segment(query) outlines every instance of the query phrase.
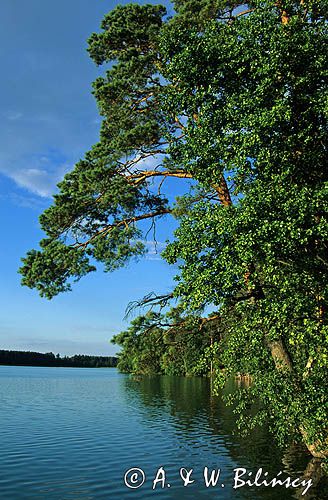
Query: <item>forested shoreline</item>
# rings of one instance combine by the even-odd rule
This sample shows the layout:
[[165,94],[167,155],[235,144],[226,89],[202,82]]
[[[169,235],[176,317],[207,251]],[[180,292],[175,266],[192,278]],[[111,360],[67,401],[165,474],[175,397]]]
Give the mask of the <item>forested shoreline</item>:
[[62,357],[58,354],[56,355],[51,352],[49,353],[43,353],[28,351],[22,351],[0,350],[0,365],[30,366],[65,367],[105,368],[116,367],[117,365],[117,357],[109,356],[110,357],[100,356],[82,355],[66,356]]
[[123,331],[112,338],[111,342],[121,347],[121,351],[118,354],[118,368],[121,372],[142,375],[151,375],[200,376],[212,375],[223,368],[214,346],[219,344],[223,336],[222,321],[214,315],[211,321],[203,322],[201,318],[192,316],[185,318],[181,316],[181,312],[177,309],[172,309],[165,314],[150,312],[135,318],[131,323],[127,330]]

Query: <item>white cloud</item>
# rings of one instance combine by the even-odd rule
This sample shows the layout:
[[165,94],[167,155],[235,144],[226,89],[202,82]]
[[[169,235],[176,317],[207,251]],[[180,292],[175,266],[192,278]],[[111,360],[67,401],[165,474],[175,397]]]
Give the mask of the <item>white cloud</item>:
[[166,247],[166,243],[162,242],[157,242],[153,240],[151,241],[150,242],[149,240],[144,242],[147,248],[146,259],[149,260],[162,260],[161,253]]
[[39,211],[45,209],[45,201],[38,196],[23,195],[16,193],[12,192],[5,195],[0,193],[0,198],[8,200],[15,205],[19,207],[27,208]]
[[158,154],[156,155],[147,157],[139,160],[134,166],[131,170],[134,171],[151,171],[153,170],[162,163],[165,156],[164,154]]
[[168,243],[152,240],[131,240],[131,243],[135,243],[138,241],[142,243],[146,246],[146,251],[145,258],[148,260],[162,260],[162,259],[160,255],[162,251],[166,248],[167,244]]
[[52,185],[53,183],[50,175],[45,171],[33,168],[27,168],[16,172],[12,175],[12,179],[16,182],[18,186],[23,187],[36,194],[42,197],[46,197],[50,196],[52,189]]
[[[48,198],[52,196],[56,190],[57,183],[62,179],[64,175],[71,167],[67,164],[63,164],[58,166],[53,165],[49,162],[51,167],[46,169],[41,166],[20,168],[17,166],[11,171],[5,171],[4,173],[17,183],[18,186],[26,189],[32,193],[44,198]],[[35,163],[40,164],[45,161],[43,156]]]

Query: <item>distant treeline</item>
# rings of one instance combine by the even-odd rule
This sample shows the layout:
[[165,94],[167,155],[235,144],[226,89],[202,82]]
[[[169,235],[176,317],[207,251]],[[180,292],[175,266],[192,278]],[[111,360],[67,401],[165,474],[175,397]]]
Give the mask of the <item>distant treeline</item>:
[[97,368],[104,367],[117,367],[117,358],[112,356],[107,357],[103,356],[75,355],[70,357],[66,356],[62,357],[58,354],[56,355],[51,352],[49,353],[42,353],[26,351],[18,351],[0,350],[0,365],[17,365],[40,366],[69,367],[93,367]]

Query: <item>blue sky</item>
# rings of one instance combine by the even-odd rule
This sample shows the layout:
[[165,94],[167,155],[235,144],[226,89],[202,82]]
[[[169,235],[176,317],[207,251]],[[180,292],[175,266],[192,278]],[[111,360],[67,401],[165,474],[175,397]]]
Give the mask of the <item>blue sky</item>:
[[[98,139],[100,121],[95,101],[91,93],[91,83],[101,72],[90,59],[86,51],[87,39],[93,31],[98,31],[102,17],[119,2],[108,0],[28,0],[2,0],[0,7],[0,45],[2,73],[0,98],[1,102],[0,167],[0,215],[2,231],[2,243],[0,247],[1,304],[0,317],[0,349],[30,350],[68,354],[78,353],[108,355],[113,354],[117,348],[108,342],[111,336],[127,326],[123,319],[127,302],[140,298],[151,291],[162,292],[170,291],[176,270],[161,261],[151,245],[149,257],[111,274],[106,274],[100,271],[89,276],[74,286],[73,292],[61,295],[50,301],[40,298],[36,292],[20,286],[20,276],[17,272],[21,257],[30,249],[36,246],[42,235],[38,225],[38,216],[49,205],[57,183],[62,177]],[[158,240],[163,242],[173,229],[171,223],[167,226],[162,223],[158,231]]]

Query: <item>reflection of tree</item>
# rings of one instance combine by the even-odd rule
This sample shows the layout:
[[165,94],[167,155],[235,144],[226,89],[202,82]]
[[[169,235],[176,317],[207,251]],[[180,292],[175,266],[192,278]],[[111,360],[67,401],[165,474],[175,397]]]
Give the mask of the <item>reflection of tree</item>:
[[[307,480],[312,479],[313,484],[306,495],[306,499],[314,499],[319,500],[325,497],[321,497],[319,491],[324,490],[324,486],[326,486],[326,492],[328,487],[327,481],[327,477],[325,477],[322,466],[322,460],[312,457],[305,468],[304,470],[301,463],[298,464],[302,473],[302,477]],[[295,467],[300,460],[302,450],[300,446],[295,444],[288,447],[285,451],[282,458],[282,463],[284,464],[286,473],[291,475],[295,472]],[[302,492],[295,490],[294,498],[298,500],[305,497],[300,493]]]
[[[293,478],[304,476],[313,478],[314,485],[308,492],[317,496],[307,496],[306,498],[324,499],[320,492],[323,488],[322,484],[324,480],[318,472],[319,468],[319,462],[309,461],[308,456],[304,454],[304,449],[297,446],[292,446],[283,451],[273,444],[273,438],[264,426],[254,430],[247,436],[240,436],[236,430],[236,417],[233,412],[233,408],[226,405],[220,396],[211,396],[210,379],[161,376],[152,376],[146,377],[138,376],[124,378],[125,392],[130,403],[143,414],[145,423],[151,421],[153,425],[159,417],[162,422],[168,420],[168,425],[176,434],[178,438],[192,447],[201,448],[205,467],[207,456],[221,460],[223,456],[229,464],[235,464],[227,472],[232,472],[233,467],[239,466],[255,472],[261,467],[269,473],[267,477],[272,478],[281,470],[285,477],[289,476]],[[288,489],[274,488],[260,488],[252,489],[253,498],[282,498],[300,498],[302,488],[296,490]],[[231,380],[225,391],[230,393],[236,389],[235,381]],[[249,498],[250,490],[246,488],[243,492]]]

